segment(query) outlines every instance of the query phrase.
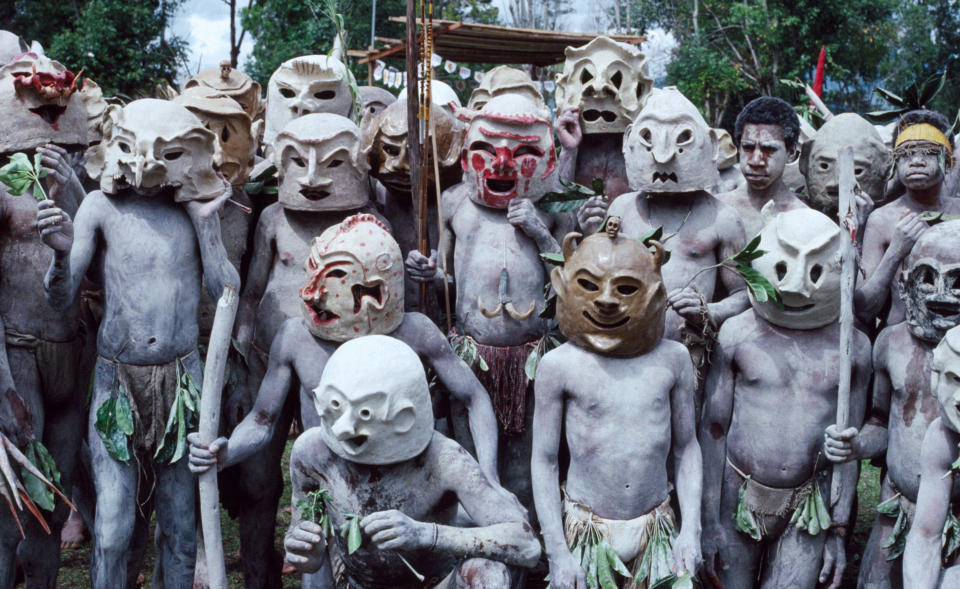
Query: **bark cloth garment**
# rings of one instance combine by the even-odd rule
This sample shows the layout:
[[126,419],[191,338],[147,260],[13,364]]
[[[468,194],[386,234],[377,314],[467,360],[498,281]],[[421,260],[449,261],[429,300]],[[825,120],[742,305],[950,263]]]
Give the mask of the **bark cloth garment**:
[[178,375],[177,362],[183,362],[198,352],[194,350],[189,353],[170,362],[156,365],[136,365],[124,363],[99,356],[101,360],[114,364],[117,376],[114,386],[127,392],[134,421],[134,430],[132,447],[135,452],[143,452],[152,458],[163,439],[170,410],[175,401],[178,385]]
[[524,431],[526,415],[527,390],[530,382],[526,375],[525,367],[527,359],[537,345],[539,340],[518,345],[502,347],[485,345],[473,341],[479,354],[489,366],[486,372],[477,367],[474,368],[476,376],[490,396],[494,411],[501,428],[507,435],[517,435]]
[[631,579],[624,581],[623,589],[647,589],[647,582],[634,582],[643,564],[643,555],[654,530],[657,514],[666,518],[670,525],[676,528],[675,516],[670,505],[669,495],[662,503],[649,512],[629,520],[618,520],[603,518],[594,514],[588,507],[567,497],[564,491],[563,505],[564,511],[564,533],[568,547],[572,546],[587,523],[591,521],[598,527],[603,537],[610,545],[631,572]]
[[[879,514],[892,519],[896,522],[889,536],[884,539],[883,547],[886,552],[885,560],[892,561],[902,557],[905,542],[915,516],[916,504],[904,496],[886,473],[881,488],[889,487],[891,494],[889,498],[881,502],[877,507]],[[960,509],[960,505],[952,503],[948,510],[948,516],[941,537],[941,556],[944,567],[954,566],[960,559],[960,550],[955,550],[950,554],[947,549],[949,537],[953,532],[951,528],[951,517],[956,518]]]
[[5,328],[5,340],[7,346],[31,350],[35,358],[40,386],[43,398],[50,401],[69,398],[78,393],[79,370],[83,349],[83,339],[78,335],[68,342],[49,341],[32,335],[18,332],[10,328]]
[[756,481],[734,464],[728,456],[726,460],[728,465],[742,480],[745,488],[744,501],[746,507],[752,512],[757,523],[757,527],[764,540],[768,535],[777,536],[785,530],[795,510],[800,507],[811,493],[818,477],[817,473],[800,486],[791,488],[781,488],[766,486]]

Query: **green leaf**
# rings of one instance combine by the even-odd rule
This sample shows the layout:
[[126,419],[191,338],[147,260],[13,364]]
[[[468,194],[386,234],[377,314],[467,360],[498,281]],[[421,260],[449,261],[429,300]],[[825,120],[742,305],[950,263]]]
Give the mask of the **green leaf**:
[[605,187],[602,178],[598,177],[592,180],[591,185],[593,192],[597,195],[601,195],[605,194]]
[[547,252],[549,253],[539,253],[540,257],[545,261],[552,264],[559,265],[563,265],[565,261],[563,254],[561,253]]
[[610,544],[605,540],[601,543],[604,547],[608,563],[613,571],[627,578],[630,578],[631,574],[629,570],[622,561],[619,556]]
[[129,400],[125,390],[121,387],[115,400],[115,413],[117,426],[125,435],[130,436],[134,434],[134,425],[132,411]]
[[527,379],[532,381],[535,380],[537,367],[540,359],[540,354],[538,353],[539,345],[531,351],[526,360],[524,368]]
[[919,215],[920,219],[924,221],[931,226],[938,224],[945,221],[950,221],[960,219],[960,215],[949,214],[938,211],[922,211]]
[[538,209],[551,213],[558,213],[577,211],[588,199],[576,194],[555,192],[550,192],[536,202]]
[[346,530],[347,548],[348,555],[354,553],[362,545],[362,539],[359,521],[360,519],[359,515],[353,514],[347,514],[344,526]]
[[896,517],[901,510],[900,501],[900,494],[895,494],[895,495],[883,502],[879,503],[876,507],[877,512],[888,517]]
[[589,197],[597,196],[597,192],[587,187],[565,179],[563,178],[558,178],[561,184],[570,191]]
[[597,573],[598,583],[601,589],[618,589],[617,583],[614,580],[612,570],[609,563],[605,546],[606,542],[602,541],[595,547],[597,558]]
[[891,104],[895,106],[909,109],[909,106],[904,98],[893,93],[885,89],[879,87],[874,89],[874,92]]
[[[27,446],[24,453],[26,457],[45,477],[49,481],[60,487],[60,473],[51,455],[39,440],[32,440]],[[53,511],[55,507],[55,494],[52,488],[37,477],[32,474],[25,468],[21,468],[21,477],[24,489],[36,505],[47,511]]]
[[108,454],[116,460],[123,462],[129,461],[130,455],[128,436],[132,434],[132,426],[130,433],[127,433],[118,416],[118,407],[124,401],[129,412],[129,402],[121,390],[119,395],[113,396],[104,401],[98,409],[96,414],[95,429],[103,442]]
[[947,71],[946,68],[942,74],[936,73],[930,76],[923,84],[920,93],[918,106],[928,109],[928,105],[933,99],[943,88],[946,82]]
[[736,254],[730,257],[729,259],[736,262],[747,264],[760,257],[766,252],[763,250],[758,249],[761,240],[761,236],[757,235],[740,251]]

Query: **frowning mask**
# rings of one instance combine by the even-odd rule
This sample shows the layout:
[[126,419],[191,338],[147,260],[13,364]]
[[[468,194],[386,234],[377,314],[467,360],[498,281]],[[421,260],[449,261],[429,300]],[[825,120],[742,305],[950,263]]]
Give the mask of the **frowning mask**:
[[194,87],[175,98],[174,102],[184,105],[200,119],[204,125],[216,135],[218,140],[218,149],[214,159],[215,168],[233,185],[243,184],[247,179],[253,167],[257,143],[255,139],[256,132],[248,116],[237,102],[229,98],[212,94],[210,88]]
[[556,171],[556,153],[553,140],[552,126],[545,113],[531,100],[520,95],[506,94],[492,99],[481,111],[464,115],[472,118],[461,155],[464,182],[471,187],[469,193],[470,199],[480,205],[505,210],[514,198],[526,198],[535,202],[551,189]]
[[631,356],[646,353],[655,347],[663,337],[666,306],[666,291],[661,279],[660,266],[663,250],[659,243],[653,242],[655,250],[653,254],[638,240],[611,231],[589,235],[577,248],[574,241],[581,236],[577,233],[567,234],[563,242],[564,265],[551,271],[551,282],[557,294],[557,315],[561,331],[574,344],[606,355]]
[[185,90],[195,87],[207,88],[211,91],[207,94],[227,97],[238,103],[251,119],[255,120],[261,112],[261,86],[247,75],[231,67],[229,61],[221,62],[220,68],[213,68],[201,71],[184,85]]
[[332,354],[326,364],[319,385],[313,390],[316,409],[321,418],[321,437],[332,452],[343,459],[360,464],[381,465],[393,464],[414,458],[426,449],[433,435],[434,424],[431,401],[424,369],[417,354],[403,342],[387,336],[371,335],[344,343]]
[[363,335],[392,333],[403,321],[404,288],[403,259],[398,244],[383,224],[372,215],[358,214],[348,218],[339,224],[329,228],[313,240],[306,264],[307,282],[300,290],[307,326],[316,337],[327,340],[344,341]]
[[213,165],[217,137],[192,113],[184,106],[169,101],[154,99],[143,99],[131,102],[122,108],[114,106],[108,107],[104,127],[104,139],[97,150],[102,156],[102,160],[89,159],[87,167],[88,171],[100,170],[101,189],[108,194],[114,194],[125,188],[132,188],[143,194],[154,193],[166,187],[175,189],[175,201],[202,200],[214,198],[223,192],[224,186],[215,173]]
[[600,36],[581,48],[568,47],[565,51],[566,59],[562,73],[557,76],[556,104],[558,113],[568,107],[579,107],[583,133],[619,133],[624,131],[638,113],[653,85],[653,80],[647,73],[646,59],[637,47],[614,41],[607,37]]
[[276,137],[273,155],[279,174],[279,202],[287,209],[309,211],[351,210],[366,205],[369,197],[368,174],[369,168],[361,143],[360,131],[356,124],[341,115],[322,113],[307,115],[290,121]]
[[822,213],[805,208],[781,213],[771,220],[762,230],[759,248],[766,252],[751,265],[780,292],[782,307],[771,300],[760,302],[750,295],[751,304],[758,315],[772,324],[791,329],[816,329],[838,320],[840,304],[840,273],[839,250],[841,235],[839,227]]
[[540,105],[544,104],[542,95],[528,74],[522,70],[503,65],[491,69],[485,73],[479,86],[471,93],[468,103],[468,108],[477,110],[481,109],[493,98],[500,95],[509,93],[523,95]]
[[720,179],[717,168],[718,144],[716,134],[707,124],[695,106],[675,88],[652,89],[641,112],[625,133],[623,148],[627,176],[632,189],[647,193],[675,193],[711,190]]
[[317,55],[311,55],[294,58],[283,63],[272,75],[268,84],[265,121],[264,142],[271,145],[280,131],[291,120],[312,113],[330,113],[348,117],[353,117],[353,99],[350,89],[351,75],[342,62],[332,57]]
[[934,351],[932,362],[931,391],[938,398],[941,411],[941,416],[945,425],[955,432],[960,433],[960,327],[955,327],[948,330]]
[[938,342],[947,331],[960,323],[960,221],[948,221],[936,225],[924,231],[905,260],[899,282],[900,296],[905,305],[908,328],[915,338],[930,342]]

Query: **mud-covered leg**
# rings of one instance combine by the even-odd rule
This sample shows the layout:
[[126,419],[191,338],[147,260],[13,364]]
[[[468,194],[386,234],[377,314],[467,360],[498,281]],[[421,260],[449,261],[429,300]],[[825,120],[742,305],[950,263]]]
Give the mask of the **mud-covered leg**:
[[[902,557],[893,561],[887,561],[888,552],[883,547],[895,524],[895,519],[878,513],[876,517],[867,542],[861,562],[857,587],[861,589],[900,589],[902,585]],[[879,502],[887,501],[894,493],[890,487],[888,478],[884,478],[881,489]]]
[[828,534],[825,532],[812,536],[794,526],[788,526],[778,541],[767,549],[767,561],[761,580],[761,589],[777,589],[787,587],[794,589],[814,589],[817,585],[822,563],[824,544]]
[[738,502],[738,494],[742,479],[727,465],[724,470],[720,510],[720,524],[724,534],[719,556],[720,561],[717,572],[724,587],[755,587],[760,559],[762,551],[762,545],[734,527],[732,515]]
[[534,403],[533,385],[527,389],[526,409],[524,430],[521,434],[511,435],[500,432],[498,443],[498,470],[502,486],[517,496],[523,506],[528,510],[530,521],[537,522],[533,498],[533,494],[530,470],[532,443]]
[[185,458],[172,465],[154,465],[157,481],[155,506],[157,519],[157,544],[158,562],[155,568],[162,573],[163,585],[165,589],[183,588],[188,589],[193,585],[195,559],[196,555],[195,502],[195,479],[189,469]]

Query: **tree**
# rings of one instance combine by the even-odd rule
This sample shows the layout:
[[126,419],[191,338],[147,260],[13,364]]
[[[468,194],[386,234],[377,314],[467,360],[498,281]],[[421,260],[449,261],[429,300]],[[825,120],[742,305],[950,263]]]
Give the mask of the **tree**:
[[558,30],[559,18],[574,11],[569,0],[509,0],[507,7],[510,18],[509,25],[514,27],[521,28],[549,30]]

